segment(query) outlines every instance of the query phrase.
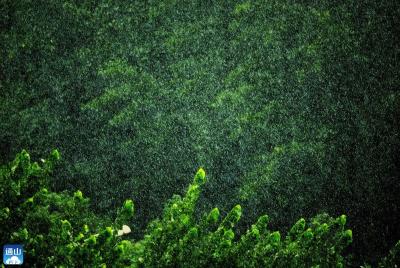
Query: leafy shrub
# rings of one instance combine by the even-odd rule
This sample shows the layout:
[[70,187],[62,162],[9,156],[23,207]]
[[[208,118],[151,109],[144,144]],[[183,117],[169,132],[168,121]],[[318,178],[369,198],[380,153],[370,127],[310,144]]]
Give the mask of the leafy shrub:
[[[207,182],[204,169],[199,169],[183,197],[176,195],[166,204],[162,218],[153,221],[149,224],[143,239],[137,241],[124,239],[124,235],[130,232],[129,226],[134,212],[134,204],[132,200],[127,200],[119,211],[115,220],[101,219],[88,210],[89,201],[79,190],[72,194],[51,192],[46,188],[52,167],[60,157],[58,151],[53,151],[48,160],[42,160],[42,164],[32,163],[29,155],[25,150],[16,156],[15,160],[0,170],[1,207],[0,222],[1,226],[0,237],[2,243],[20,243],[24,245],[27,266],[36,267],[203,267],[207,266],[220,267],[343,267],[347,261],[342,255],[343,251],[352,241],[352,231],[345,228],[347,217],[343,215],[335,219],[325,214],[318,215],[309,222],[302,218],[296,222],[284,238],[279,231],[268,230],[268,216],[262,216],[240,238],[235,232],[235,227],[242,215],[241,205],[236,205],[225,217],[221,217],[217,207],[197,221],[194,216],[195,207],[201,191],[201,187]],[[382,262],[382,267],[393,265],[398,261],[399,243]]]
[[[11,243],[22,243],[24,247],[26,257],[24,261],[29,267],[84,267],[89,265],[93,267],[114,263],[116,254],[112,254],[115,243],[114,229],[119,225],[115,224],[109,227],[102,227],[106,221],[99,219],[88,210],[89,200],[83,197],[82,192],[78,191],[73,194],[50,192],[47,188],[51,170],[55,163],[60,157],[58,151],[54,150],[48,160],[43,160],[41,165],[35,162],[31,163],[29,155],[25,150],[18,154],[13,162],[6,166],[1,168],[0,175],[1,196],[0,198],[1,210],[0,225],[2,226],[0,234],[2,244]],[[127,216],[124,207],[119,214],[123,218]]]

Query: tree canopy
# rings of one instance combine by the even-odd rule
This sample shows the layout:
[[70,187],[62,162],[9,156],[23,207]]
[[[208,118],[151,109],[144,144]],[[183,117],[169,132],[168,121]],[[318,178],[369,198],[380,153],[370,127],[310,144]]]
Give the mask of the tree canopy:
[[25,148],[35,160],[55,147],[64,155],[47,187],[54,192],[82,190],[92,201],[90,207],[96,213],[112,218],[125,198],[135,200],[133,237],[143,236],[148,224],[162,213],[164,205],[173,194],[183,194],[189,182],[188,178],[199,167],[205,167],[210,179],[199,198],[196,218],[217,206],[224,216],[240,202],[245,216],[237,225],[238,232],[244,234],[261,215],[268,214],[271,228],[285,232],[300,218],[310,219],[318,214],[347,215],[349,227],[356,233],[350,250],[359,266],[365,261],[376,264],[400,238],[400,186],[399,175],[400,61],[400,29],[397,25],[400,14],[400,2],[392,0],[336,1],[251,0],[204,1],[162,0],[128,1],[3,0],[0,4],[0,152],[0,163],[7,163]]

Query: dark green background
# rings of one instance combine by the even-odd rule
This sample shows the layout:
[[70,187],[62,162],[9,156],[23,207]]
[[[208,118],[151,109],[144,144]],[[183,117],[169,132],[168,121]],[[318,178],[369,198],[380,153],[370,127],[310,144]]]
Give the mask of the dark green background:
[[108,216],[125,198],[132,198],[137,206],[135,231],[140,234],[148,221],[159,215],[164,202],[174,193],[182,193],[198,167],[203,166],[209,175],[209,181],[200,200],[200,212],[208,211],[217,205],[224,214],[236,203],[243,203],[242,231],[262,214],[269,214],[274,228],[285,229],[302,216],[310,217],[320,212],[327,212],[332,215],[347,214],[355,236],[352,251],[356,258],[374,262],[400,239],[399,135],[400,101],[399,87],[400,5],[398,1],[290,1],[284,0],[258,1],[52,1],[0,0],[0,163],[8,162],[22,149],[28,149],[34,159],[46,155],[53,148],[58,148],[64,157],[53,182],[53,190],[80,189],[90,198],[94,210]]

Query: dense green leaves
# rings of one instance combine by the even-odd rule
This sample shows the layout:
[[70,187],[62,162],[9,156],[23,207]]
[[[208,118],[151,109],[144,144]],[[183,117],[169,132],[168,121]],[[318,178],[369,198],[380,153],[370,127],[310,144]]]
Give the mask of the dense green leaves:
[[[400,239],[398,208],[400,201],[399,164],[398,160],[400,104],[399,28],[400,6],[396,0],[332,1],[253,0],[249,1],[184,1],[180,0],[138,1],[3,0],[0,4],[0,134],[0,162],[8,162],[23,149],[28,149],[34,159],[46,154],[49,148],[59,148],[65,156],[56,170],[57,175],[45,186],[49,191],[80,190],[92,200],[91,209],[116,220],[120,228],[133,212],[119,208],[126,198],[135,200],[132,236],[141,237],[148,223],[162,213],[163,205],[173,193],[183,194],[195,166],[207,167],[210,178],[199,201],[195,219],[210,211],[209,224],[215,227],[219,218],[240,202],[245,217],[236,224],[239,233],[245,233],[262,213],[268,213],[271,228],[286,232],[295,220],[326,212],[332,215],[346,214],[355,233],[352,251],[361,266],[365,258],[374,263]],[[14,200],[42,186],[41,179],[24,189],[26,174],[0,192]],[[51,160],[31,169],[33,173],[52,168]],[[15,163],[15,177],[22,174],[21,165]],[[8,217],[9,213],[6,206],[0,212],[0,218]],[[193,198],[199,189],[194,185],[188,197]],[[190,238],[200,231],[193,228]]]
[[[24,245],[26,264],[32,267],[121,267],[125,266],[138,267],[224,267],[228,265],[232,267],[311,267],[319,264],[325,267],[337,266],[341,267],[346,263],[342,255],[343,251],[352,241],[352,231],[345,229],[346,219],[344,215],[334,219],[325,214],[319,215],[307,223],[301,218],[291,229],[286,238],[282,238],[279,231],[271,232],[268,228],[268,216],[263,216],[241,237],[236,238],[235,227],[242,215],[241,205],[237,205],[219,222],[219,209],[214,209],[200,221],[196,221],[194,214],[195,207],[205,180],[205,170],[199,169],[184,196],[174,196],[166,206],[162,218],[150,222],[142,240],[124,240],[120,237],[130,233],[129,227],[134,209],[133,200],[127,200],[120,210],[114,224],[101,220],[88,210],[88,199],[83,197],[82,192],[78,191],[73,194],[51,192],[41,185],[23,194],[19,191],[10,194],[17,196],[13,203],[1,196],[1,225],[7,227],[1,230],[2,243],[20,243]],[[50,170],[31,162],[29,154],[23,150],[8,166],[3,167],[0,174],[2,188],[13,187],[15,182],[20,182],[21,190],[34,183],[38,177],[42,178],[44,183],[49,180],[47,176]],[[394,263],[398,253],[395,248],[383,262]],[[53,151],[48,162],[55,156],[59,159],[58,151]],[[21,168],[21,174],[14,173]],[[122,226],[122,232],[118,230]]]
[[[195,176],[184,197],[174,196],[166,206],[162,218],[150,222],[142,240],[122,240],[121,236],[128,234],[134,208],[133,200],[127,200],[120,210],[114,224],[99,219],[88,210],[88,199],[83,197],[82,192],[78,191],[73,194],[49,192],[43,184],[23,194],[19,191],[10,194],[18,197],[12,202],[1,195],[1,225],[7,228],[1,230],[2,243],[23,243],[25,251],[25,262],[32,267],[121,267],[125,266],[138,267],[203,267],[207,266],[218,267],[277,267],[342,267],[349,264],[342,254],[344,250],[352,241],[352,231],[345,228],[347,218],[343,215],[335,219],[325,214],[321,214],[309,221],[302,218],[290,229],[285,238],[277,231],[268,230],[269,216],[261,216],[255,224],[240,237],[236,237],[234,228],[242,216],[241,206],[237,204],[220,222],[218,208],[214,209],[199,221],[195,221],[194,210],[205,180],[205,173],[203,169],[199,169]],[[23,151],[7,166],[1,168],[1,183],[2,189],[12,188],[15,182],[20,182],[21,190],[32,184],[40,177],[45,184],[49,170],[35,163],[31,163],[29,154]],[[382,260],[381,267],[387,267],[398,263],[398,243],[387,257]],[[59,159],[58,152],[53,150],[48,163],[56,154]],[[21,168],[20,174],[14,172]]]

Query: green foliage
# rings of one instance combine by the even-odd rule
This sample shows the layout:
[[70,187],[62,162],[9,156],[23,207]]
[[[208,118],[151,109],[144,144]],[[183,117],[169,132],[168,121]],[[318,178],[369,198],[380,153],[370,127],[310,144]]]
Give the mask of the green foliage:
[[42,159],[41,164],[31,162],[29,154],[25,151],[20,152],[11,163],[1,168],[0,178],[2,193],[0,200],[2,214],[1,221],[1,244],[12,243],[23,243],[26,256],[25,262],[31,267],[84,267],[88,263],[99,267],[103,262],[110,263],[115,260],[112,253],[115,242],[113,236],[113,228],[109,227],[104,228],[100,227],[107,221],[100,224],[95,216],[88,210],[89,200],[83,197],[82,192],[78,191],[71,195],[67,193],[56,193],[48,191],[49,176],[55,164],[60,158],[58,151],[54,150],[46,161]]
[[[334,267],[342,267],[348,264],[342,254],[344,250],[352,241],[352,231],[345,228],[347,218],[343,215],[335,219],[325,214],[321,214],[308,221],[302,218],[291,229],[283,239],[279,231],[270,231],[268,227],[269,216],[261,216],[255,224],[241,236],[237,236],[234,229],[242,215],[242,209],[240,205],[235,206],[223,219],[219,221],[219,210],[215,208],[198,222],[194,216],[195,206],[206,178],[204,170],[199,168],[184,197],[174,196],[165,207],[162,218],[152,221],[141,240],[123,240],[117,231],[123,223],[128,224],[134,211],[133,200],[126,200],[119,212],[114,224],[107,226],[108,222],[97,217],[88,210],[88,199],[79,191],[72,194],[50,192],[45,187],[51,169],[47,169],[49,162],[60,159],[58,152],[54,150],[48,160],[44,160],[42,165],[31,163],[29,154],[24,150],[9,164],[1,168],[1,189],[11,189],[8,196],[1,195],[1,225],[8,229],[1,229],[1,243],[20,243],[24,245],[25,263],[31,267],[204,267]],[[380,266],[387,267],[398,262],[399,242]],[[42,183],[27,191],[29,185],[34,185],[39,178]],[[8,202],[12,196],[14,202]]]
[[[23,148],[28,148],[33,158],[37,158],[47,153],[48,148],[58,148],[66,155],[45,187],[51,192],[82,190],[91,200],[90,209],[113,219],[119,230],[132,215],[133,211],[118,208],[127,198],[135,201],[131,237],[141,237],[149,223],[161,213],[165,202],[175,193],[182,194],[194,167],[208,167],[210,179],[204,188],[205,194],[199,197],[196,218],[218,206],[222,215],[240,202],[245,216],[235,226],[241,234],[267,210],[272,229],[289,230],[294,221],[324,212],[334,215],[346,214],[350,217],[349,226],[357,235],[350,251],[359,259],[358,266],[366,259],[374,264],[400,239],[398,208],[400,202],[399,153],[400,83],[400,34],[397,21],[400,16],[399,0],[334,1],[326,0],[311,1],[275,0],[190,1],[170,0],[146,1],[1,0],[0,9],[0,162],[10,162]],[[13,200],[43,185],[39,179],[26,188],[23,177],[4,190],[6,196]],[[53,159],[30,171],[52,169]],[[217,227],[218,210],[213,210],[208,219]],[[0,218],[9,217],[10,204],[0,210]]]
[[384,257],[379,264],[379,267],[395,267],[399,266],[400,262],[400,241],[398,241],[395,246],[391,249],[388,255],[389,256]]

